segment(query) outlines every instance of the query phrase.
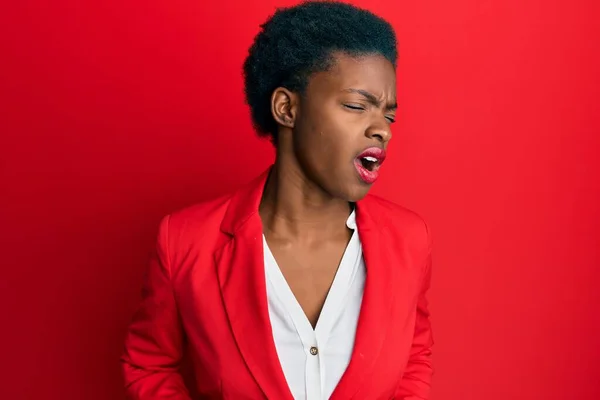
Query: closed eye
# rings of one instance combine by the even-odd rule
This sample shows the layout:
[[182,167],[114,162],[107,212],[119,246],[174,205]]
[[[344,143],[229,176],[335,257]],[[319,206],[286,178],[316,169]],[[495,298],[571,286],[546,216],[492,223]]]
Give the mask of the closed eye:
[[353,110],[359,110],[364,111],[365,109],[365,107],[358,105],[348,104],[344,104],[344,107]]
[[[356,111],[365,111],[366,109],[365,107],[361,105],[349,104],[343,104],[344,107],[351,110]],[[390,124],[394,123],[395,121],[395,117],[393,116],[386,116],[385,118],[387,119]]]

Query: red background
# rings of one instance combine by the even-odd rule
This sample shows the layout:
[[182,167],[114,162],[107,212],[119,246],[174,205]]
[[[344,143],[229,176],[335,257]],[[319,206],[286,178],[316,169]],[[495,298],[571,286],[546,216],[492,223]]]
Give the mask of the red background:
[[[234,187],[263,170],[274,158],[269,144],[254,137],[242,94],[241,63],[259,24],[278,6],[292,1],[86,1],[5,1],[0,10],[1,245],[0,318],[1,370],[0,399],[122,399],[118,359],[126,326],[139,299],[141,280],[161,215]],[[429,222],[435,234],[435,265],[431,299],[436,341],[434,400],[600,399],[600,284],[599,225],[600,74],[598,1],[503,0],[356,1],[385,16],[395,25],[400,40],[399,83],[400,112],[388,162],[374,191],[421,213]]]

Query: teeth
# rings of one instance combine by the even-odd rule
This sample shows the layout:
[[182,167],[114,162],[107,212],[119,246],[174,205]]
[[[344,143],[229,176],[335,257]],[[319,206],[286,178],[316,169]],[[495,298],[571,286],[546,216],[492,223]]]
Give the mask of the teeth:
[[363,159],[369,162],[370,162],[374,163],[378,161],[377,159],[373,157],[367,156],[368,157],[363,157]]

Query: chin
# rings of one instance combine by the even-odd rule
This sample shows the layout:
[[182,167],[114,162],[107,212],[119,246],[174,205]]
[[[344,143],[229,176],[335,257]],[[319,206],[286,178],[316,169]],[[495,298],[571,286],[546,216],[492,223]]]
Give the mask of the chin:
[[346,188],[346,189],[343,193],[343,197],[346,201],[351,202],[357,202],[363,199],[368,193],[372,185],[360,184],[362,185],[357,185],[353,187]]
[[368,193],[372,186],[372,185],[362,181],[353,175],[349,176],[345,175],[329,176],[328,179],[323,181],[321,188],[333,198],[341,199],[348,202],[357,202],[364,198]]

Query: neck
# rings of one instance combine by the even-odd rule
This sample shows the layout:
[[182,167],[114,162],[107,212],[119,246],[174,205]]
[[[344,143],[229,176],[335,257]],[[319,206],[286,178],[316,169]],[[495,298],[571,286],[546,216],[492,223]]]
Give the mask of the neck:
[[349,215],[351,207],[347,201],[333,197],[309,179],[300,167],[295,157],[287,157],[279,154],[266,183],[259,210],[265,233],[273,237],[289,240],[315,241],[347,234],[347,229],[345,223]]

